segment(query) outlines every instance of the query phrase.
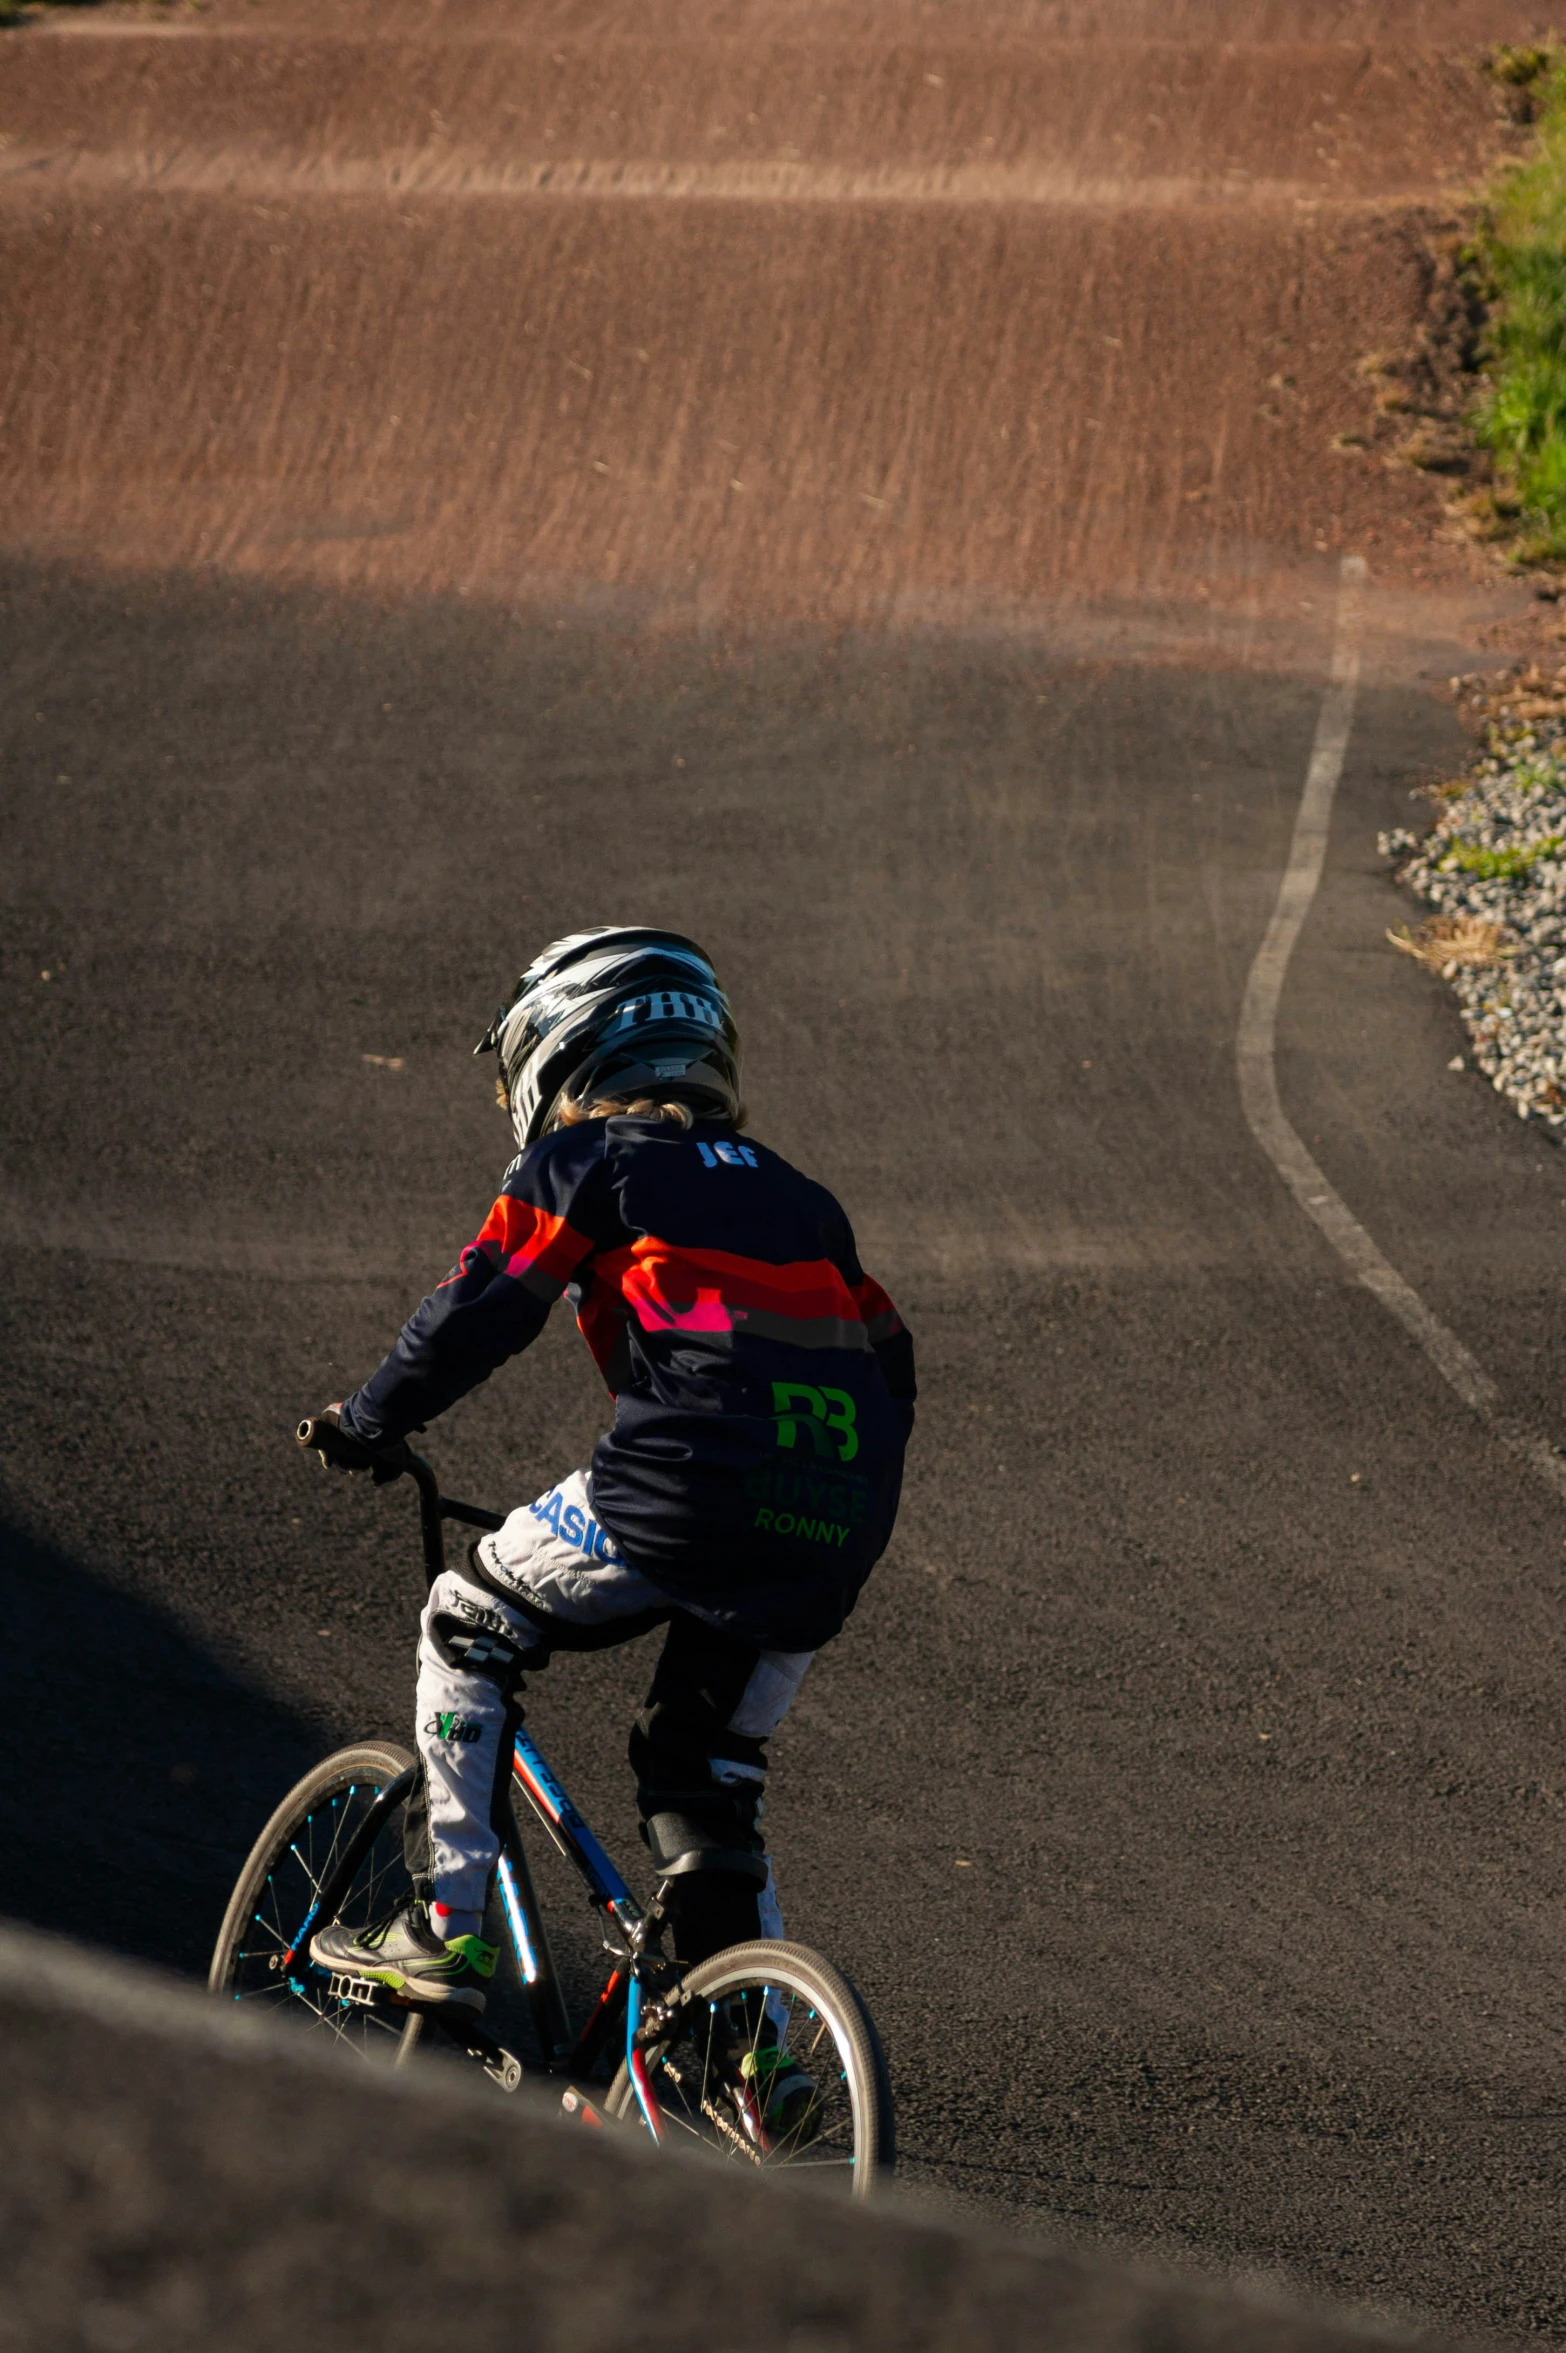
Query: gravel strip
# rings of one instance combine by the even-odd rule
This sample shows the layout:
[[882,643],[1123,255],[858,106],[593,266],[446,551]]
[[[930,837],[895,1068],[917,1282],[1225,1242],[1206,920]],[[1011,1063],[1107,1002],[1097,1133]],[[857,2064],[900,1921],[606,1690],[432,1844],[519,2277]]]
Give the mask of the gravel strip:
[[1435,912],[1418,930],[1388,937],[1451,982],[1460,1002],[1477,1066],[1522,1117],[1538,1119],[1559,1137],[1566,1128],[1566,679],[1547,683],[1534,674],[1496,690],[1493,683],[1467,679],[1452,683],[1489,720],[1486,752],[1463,782],[1438,789],[1436,823],[1422,836],[1401,828],[1379,836],[1380,852],[1394,862],[1395,878]]

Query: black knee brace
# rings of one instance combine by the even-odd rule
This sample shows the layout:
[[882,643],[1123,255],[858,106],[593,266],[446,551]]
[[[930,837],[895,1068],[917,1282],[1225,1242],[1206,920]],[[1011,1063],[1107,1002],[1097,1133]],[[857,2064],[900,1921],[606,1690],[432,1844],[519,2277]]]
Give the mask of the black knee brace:
[[654,1704],[638,1715],[629,1744],[630,1760],[637,1776],[641,1832],[659,1876],[671,1879],[694,1873],[728,1873],[758,1886],[766,1883],[767,1867],[759,1823],[765,1767],[764,1744],[725,1732],[720,1735],[723,1754],[714,1756],[699,1735],[710,1728],[680,1722],[678,1711]]
[[687,1969],[732,1945],[756,1940],[762,1933],[759,1902],[762,1889],[754,1880],[723,1872],[701,1872],[671,1879],[662,1898],[672,1937],[674,1958]]
[[638,1794],[643,1811],[642,1833],[659,1877],[672,1879],[689,1873],[723,1873],[741,1877],[757,1887],[766,1883],[767,1867],[762,1841],[755,1828],[755,1803],[747,1809],[698,1793],[646,1789]]

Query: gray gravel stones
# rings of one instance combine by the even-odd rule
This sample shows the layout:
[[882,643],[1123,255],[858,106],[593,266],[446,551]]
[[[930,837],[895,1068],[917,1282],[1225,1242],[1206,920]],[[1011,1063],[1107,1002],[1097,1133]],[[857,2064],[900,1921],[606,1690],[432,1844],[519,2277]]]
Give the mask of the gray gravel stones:
[[1380,851],[1395,862],[1396,878],[1435,912],[1417,933],[1388,936],[1450,980],[1459,1000],[1478,1067],[1521,1116],[1538,1119],[1558,1134],[1566,1128],[1566,717],[1555,713],[1520,721],[1505,715],[1491,729],[1487,752],[1464,783],[1443,789],[1434,826],[1422,836],[1401,828],[1379,836]]

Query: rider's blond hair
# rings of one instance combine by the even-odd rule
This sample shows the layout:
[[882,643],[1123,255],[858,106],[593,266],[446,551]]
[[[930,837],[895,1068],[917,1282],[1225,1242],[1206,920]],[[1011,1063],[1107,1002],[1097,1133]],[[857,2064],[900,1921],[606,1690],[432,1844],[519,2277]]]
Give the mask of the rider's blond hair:
[[[643,1096],[628,1100],[621,1098],[567,1099],[560,1107],[551,1123],[552,1127],[563,1127],[612,1116],[628,1116],[666,1121],[689,1130],[695,1123],[697,1115],[687,1103]],[[741,1107],[730,1125],[744,1126],[745,1110]]]

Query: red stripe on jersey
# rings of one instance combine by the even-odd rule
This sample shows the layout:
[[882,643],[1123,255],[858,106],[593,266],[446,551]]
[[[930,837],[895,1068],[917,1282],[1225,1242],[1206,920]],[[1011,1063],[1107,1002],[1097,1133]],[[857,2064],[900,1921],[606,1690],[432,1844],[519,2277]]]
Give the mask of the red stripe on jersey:
[[572,1228],[566,1220],[506,1194],[498,1198],[475,1241],[443,1288],[467,1272],[473,1252],[479,1252],[497,1271],[517,1280],[537,1271],[564,1286],[592,1248],[591,1239]]
[[745,1322],[745,1311],[758,1309],[790,1320],[860,1322],[861,1311],[841,1272],[827,1259],[777,1265],[737,1254],[669,1244],[655,1237],[642,1237],[629,1248],[605,1255],[595,1263],[599,1276],[621,1294],[643,1328],[728,1331]]
[[881,1325],[880,1337],[903,1329],[901,1320],[888,1294],[872,1277],[865,1276],[854,1290],[853,1294],[861,1320],[868,1326]]
[[587,1291],[578,1313],[578,1326],[598,1369],[612,1388],[611,1367],[629,1321],[626,1305],[616,1290],[594,1282]]

